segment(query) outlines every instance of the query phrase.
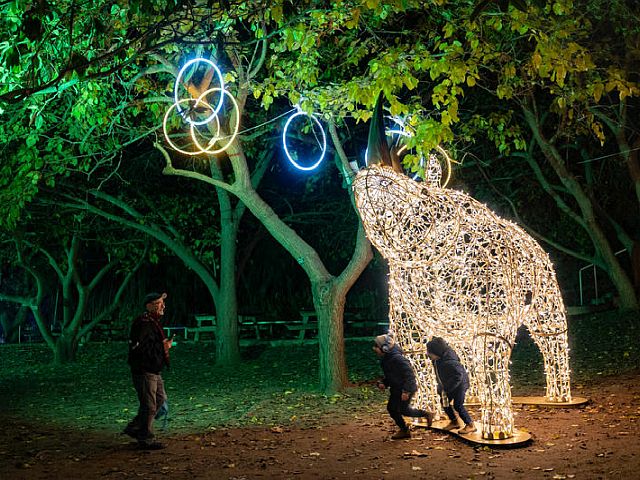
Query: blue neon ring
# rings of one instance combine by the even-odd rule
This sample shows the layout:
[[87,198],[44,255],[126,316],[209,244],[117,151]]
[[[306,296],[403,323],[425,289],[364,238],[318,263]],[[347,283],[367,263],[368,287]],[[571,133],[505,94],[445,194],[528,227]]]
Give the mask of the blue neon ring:
[[[185,63],[179,72],[174,85],[174,100],[176,104],[180,103],[178,96],[178,90],[181,77],[189,66],[195,63],[202,62],[209,64],[214,70],[218,78],[221,92],[224,91],[224,81],[220,69],[210,60],[203,58],[196,58]],[[221,93],[219,102],[209,117],[201,121],[194,121],[183,114],[184,110],[177,109],[178,113],[189,123],[196,126],[208,123],[216,116],[222,107],[224,98],[224,94]]]
[[[285,125],[282,136],[285,153],[289,161],[297,168],[304,171],[309,171],[315,169],[322,161],[326,152],[326,137],[324,129],[322,125],[315,115],[311,115],[304,112],[297,112],[288,119]],[[305,167],[296,162],[292,157],[287,147],[286,136],[288,128],[294,118],[301,115],[305,115],[314,120],[321,130],[323,142],[322,149],[322,153],[316,163],[311,166]]]

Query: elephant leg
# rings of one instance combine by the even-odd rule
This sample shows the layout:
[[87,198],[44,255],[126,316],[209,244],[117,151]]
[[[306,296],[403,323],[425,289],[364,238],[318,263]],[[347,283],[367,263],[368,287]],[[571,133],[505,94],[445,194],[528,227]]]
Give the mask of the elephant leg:
[[514,431],[511,392],[509,380],[509,360],[511,352],[511,346],[508,341],[492,333],[477,335],[475,343],[475,350],[480,361],[476,369],[479,398],[481,406],[481,418],[482,438],[487,439],[505,439],[513,436]]
[[469,376],[470,386],[466,394],[466,403],[479,403],[479,391],[475,360],[472,344],[460,342],[454,346],[454,350],[459,354],[462,363],[467,371]]
[[[551,402],[567,402],[571,401],[569,358],[566,318],[562,312],[552,315],[552,321],[539,324],[529,328],[532,338],[538,347],[543,357],[546,382],[546,399]],[[553,329],[547,328],[553,325]]]
[[431,362],[426,354],[426,350],[418,352],[413,352],[407,355],[416,375],[416,380],[418,387],[417,393],[414,397],[414,404],[419,408],[433,412],[437,412],[440,408],[437,394],[436,381]]

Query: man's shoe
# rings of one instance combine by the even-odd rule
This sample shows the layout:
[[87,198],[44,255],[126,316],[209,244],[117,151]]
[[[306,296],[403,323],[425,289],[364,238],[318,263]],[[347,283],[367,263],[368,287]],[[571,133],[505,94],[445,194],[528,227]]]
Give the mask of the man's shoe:
[[462,434],[469,434],[475,432],[477,429],[474,424],[475,423],[472,423],[465,425],[465,427],[458,431],[460,432],[457,433]]
[[137,439],[137,438],[139,434],[139,429],[131,425],[127,425],[123,431],[121,433],[129,436],[135,439]]
[[460,428],[460,425],[455,421],[450,421],[443,429],[444,431],[448,431],[455,430]]
[[142,450],[160,450],[166,448],[166,445],[160,442],[154,441],[149,442],[147,441],[140,441],[138,444],[138,448]]
[[393,440],[397,440],[411,438],[411,434],[409,430],[410,429],[401,429],[390,438]]

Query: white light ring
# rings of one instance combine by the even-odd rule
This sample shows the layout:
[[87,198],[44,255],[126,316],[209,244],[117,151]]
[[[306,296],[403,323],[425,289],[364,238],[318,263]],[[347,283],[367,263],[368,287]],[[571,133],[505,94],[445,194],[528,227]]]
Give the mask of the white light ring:
[[[222,91],[221,99],[224,95],[228,95],[234,108],[236,111],[236,119],[232,134],[228,136],[229,139],[223,147],[218,149],[210,149],[220,140],[225,137],[214,136],[209,142],[209,146],[207,148],[203,148],[195,137],[194,132],[196,124],[191,124],[190,131],[191,129],[191,136],[196,146],[201,149],[201,153],[214,154],[221,153],[229,147],[236,137],[239,130],[240,114],[238,105],[235,99],[228,91],[221,88],[212,88],[202,93],[200,97],[196,101],[206,103],[202,98],[206,96],[209,93],[215,91]],[[220,126],[219,121],[216,114],[216,120]]]
[[446,167],[447,173],[446,180],[442,181],[441,179],[441,188],[445,188],[448,184],[451,178],[452,170],[451,163],[452,165],[452,160],[446,150],[439,145],[438,144],[435,148],[443,155],[446,161]]
[[[187,68],[194,63],[202,62],[206,63],[213,68],[217,76],[221,91],[224,91],[224,81],[220,69],[210,60],[203,58],[197,58],[189,61],[183,65],[179,72],[174,85],[174,101],[176,105],[180,103],[178,96],[178,90],[181,78]],[[224,95],[221,95],[218,103],[210,116],[203,120],[197,122],[190,119],[182,113],[185,111],[178,109],[178,113],[189,123],[195,125],[202,125],[210,122],[215,117],[222,107]],[[202,97],[202,94],[201,96],[196,104],[196,106]]]
[[175,150],[181,153],[192,156],[198,155],[204,152],[200,151],[190,151],[184,150],[173,143],[169,137],[167,130],[167,124],[168,118],[173,109],[177,109],[179,103],[185,102],[189,102],[193,99],[183,99],[171,105],[165,114],[162,125],[165,138],[168,144]]
[[[448,184],[451,178],[451,166],[452,160],[447,152],[439,144],[434,148],[442,154],[446,162],[446,177],[445,181],[441,180],[440,184],[441,188],[445,188]],[[396,134],[407,137],[412,137],[412,134],[402,130],[391,129],[386,133]],[[398,155],[408,147],[404,144],[397,152]],[[420,161],[420,165],[424,166],[425,159],[422,154]],[[417,173],[413,178],[414,180],[418,178]]]
[[[220,118],[217,114],[214,118],[216,125],[216,131],[206,143],[210,146],[204,149],[196,137],[196,133],[200,133],[199,127],[208,127],[208,125],[199,126],[193,125],[190,126],[190,134],[193,141],[196,147],[200,149],[202,153],[208,153],[207,149],[216,142],[222,138],[220,135],[221,129],[221,125]],[[199,135],[204,138],[206,135]],[[207,105],[207,102],[202,101]]]
[[[327,145],[326,144],[326,135],[322,125],[315,115],[311,115],[303,111],[299,111],[292,115],[287,121],[284,128],[282,136],[285,153],[290,162],[297,168],[304,171],[314,170],[322,161],[326,152]],[[322,152],[317,161],[313,165],[306,167],[299,164],[293,159],[287,147],[286,136],[288,128],[293,119],[301,115],[305,115],[312,119],[319,127],[322,134]]]

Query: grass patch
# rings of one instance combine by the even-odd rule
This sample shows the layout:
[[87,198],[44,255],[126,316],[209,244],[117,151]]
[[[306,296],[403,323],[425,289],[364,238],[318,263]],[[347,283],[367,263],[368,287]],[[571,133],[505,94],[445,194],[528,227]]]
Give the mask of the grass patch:
[[[213,344],[182,342],[172,351],[173,368],[163,374],[170,401],[171,431],[201,431],[227,426],[268,425],[299,425],[311,427],[372,411],[384,412],[385,393],[366,383],[379,377],[381,373],[369,341],[348,341],[346,347],[349,376],[355,386],[333,397],[317,392],[318,346],[314,344],[271,347],[260,345],[243,348],[244,362],[236,368],[223,370],[213,366]],[[133,415],[137,404],[126,360],[126,344],[121,342],[87,344],[81,351],[77,363],[63,366],[51,366],[51,352],[42,344],[0,345],[0,413],[85,429],[120,430]],[[572,373],[573,383],[586,383],[599,377],[623,373],[640,367],[640,330],[637,318],[610,313],[572,318],[569,323]],[[514,394],[521,392],[543,394],[544,382],[541,356],[525,331],[520,331],[512,359],[512,382]]]

